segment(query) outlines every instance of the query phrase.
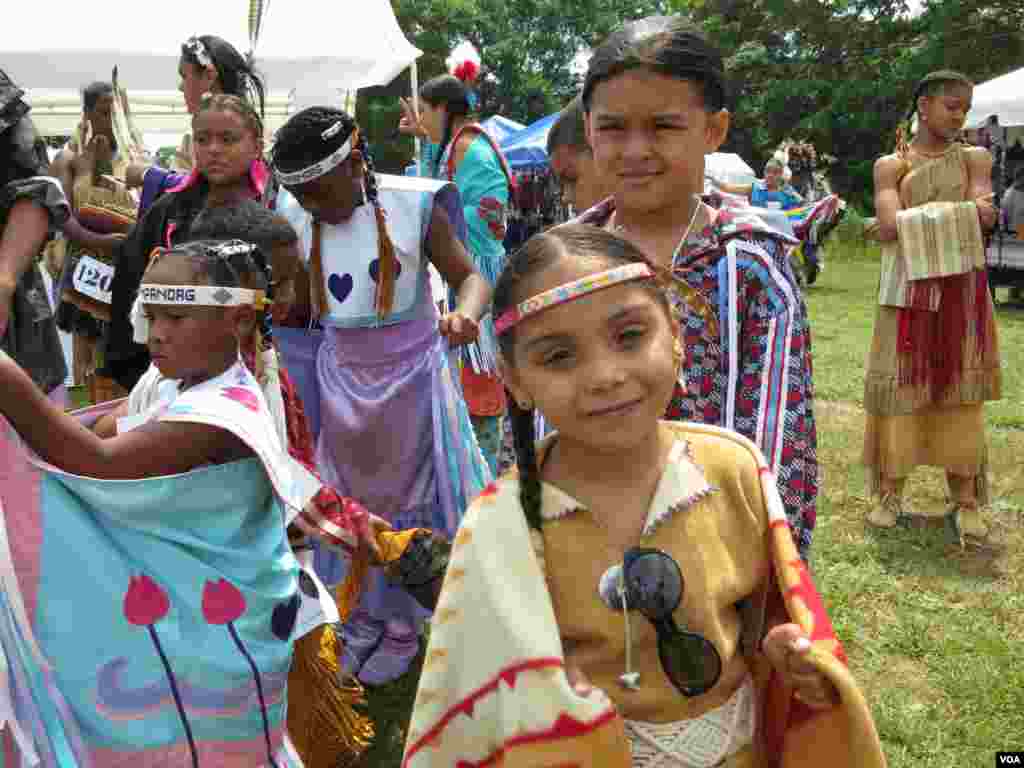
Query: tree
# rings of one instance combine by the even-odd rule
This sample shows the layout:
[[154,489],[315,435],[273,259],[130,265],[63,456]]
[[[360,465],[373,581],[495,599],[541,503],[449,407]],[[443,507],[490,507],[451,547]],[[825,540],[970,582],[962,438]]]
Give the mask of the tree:
[[[806,140],[839,160],[831,170],[833,186],[862,210],[871,209],[873,160],[892,149],[896,127],[906,113],[915,83],[930,70],[958,69],[979,83],[1020,66],[1024,57],[1023,0],[743,0],[392,0],[400,26],[425,55],[418,61],[422,81],[445,71],[445,59],[458,42],[468,39],[482,54],[485,74],[480,87],[481,115],[500,114],[529,123],[567,102],[581,84],[572,62],[622,22],[656,13],[687,13],[723,51],[734,90],[733,124],[725,150],[737,152],[757,168],[785,138]],[[410,80],[405,74],[388,88],[368,90],[359,101],[359,120],[375,145],[382,166],[396,171],[412,156],[411,142],[392,139],[399,118],[398,97],[409,93]]]
[[728,56],[728,70],[737,88],[733,131],[727,146],[758,166],[785,137],[808,139],[819,149],[840,159],[831,172],[834,187],[863,210],[871,209],[873,160],[892,149],[896,127],[908,111],[913,88],[921,77],[935,69],[958,69],[980,82],[1015,68],[1024,57],[1024,41],[1019,20],[1024,4],[1019,0],[929,0],[914,14],[905,0],[762,0],[755,2],[708,0],[697,4],[680,4],[682,10],[688,8]]

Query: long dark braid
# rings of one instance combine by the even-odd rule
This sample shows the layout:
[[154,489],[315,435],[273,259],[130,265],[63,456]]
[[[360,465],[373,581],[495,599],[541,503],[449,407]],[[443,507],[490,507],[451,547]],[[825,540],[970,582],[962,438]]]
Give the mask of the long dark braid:
[[511,394],[507,393],[517,467],[519,475],[520,499],[528,525],[539,532],[542,527],[540,468],[538,462],[535,445],[536,441],[534,413],[534,409],[521,409]]
[[[276,171],[288,173],[310,166],[327,157],[342,146],[358,128],[355,120],[344,111],[328,107],[311,107],[296,114],[278,130],[272,155],[272,164]],[[386,226],[386,214],[380,202],[378,184],[371,154],[364,136],[360,134],[356,147],[363,156],[363,179],[368,200],[374,208],[378,233],[379,268],[377,277],[378,291],[377,313],[383,316],[390,313],[394,298],[394,281],[397,276],[397,255]],[[340,123],[340,130],[328,136],[324,134]]]

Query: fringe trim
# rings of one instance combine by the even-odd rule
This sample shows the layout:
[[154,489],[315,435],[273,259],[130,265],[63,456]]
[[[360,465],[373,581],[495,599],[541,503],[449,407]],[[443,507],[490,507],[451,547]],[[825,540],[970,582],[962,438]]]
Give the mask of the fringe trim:
[[[991,484],[988,480],[988,442],[982,446],[981,455],[981,463],[978,467],[978,471],[974,476],[974,498],[978,500],[978,505],[982,507],[989,503],[989,496]],[[864,473],[867,486],[867,495],[872,498],[882,498],[882,482],[883,476],[882,467],[875,464],[869,464],[864,467]],[[891,479],[900,480],[899,493],[905,485],[907,476],[893,477]]]
[[989,465],[987,443],[983,447],[982,458],[978,473],[975,476],[975,497],[981,507],[990,504],[990,486],[988,474]]
[[865,379],[864,406],[866,411],[877,416],[909,415],[927,406],[943,407],[1001,399],[1001,368],[965,370],[957,381],[949,387],[941,401],[933,401],[928,385],[914,387],[901,385],[897,374],[873,373],[869,371]]
[[356,711],[355,706],[366,705],[363,689],[356,680],[342,682],[340,678],[340,643],[331,625],[323,625],[295,641],[293,659],[288,680],[288,699],[287,722],[289,737],[307,768],[343,768],[352,765],[374,739],[374,729],[370,720]]
[[[987,443],[983,449],[981,462],[978,471],[974,476],[975,482],[975,497],[980,507],[990,504],[990,490],[991,486],[988,475],[989,469]],[[883,476],[880,466],[869,464],[866,468],[866,479],[868,495],[873,498],[880,498],[882,494],[882,484]],[[892,479],[899,479],[905,482],[906,477]],[[901,482],[901,488],[905,485]]]
[[470,366],[475,373],[497,376],[499,372],[497,361],[498,344],[492,317],[489,313],[481,319],[479,325],[479,335],[477,341],[464,346],[462,353],[463,364]]

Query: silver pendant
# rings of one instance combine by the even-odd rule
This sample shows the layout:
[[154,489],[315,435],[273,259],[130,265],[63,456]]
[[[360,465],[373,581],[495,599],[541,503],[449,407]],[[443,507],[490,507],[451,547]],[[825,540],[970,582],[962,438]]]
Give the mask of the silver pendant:
[[610,567],[602,576],[599,583],[598,592],[601,599],[611,610],[618,611],[623,609],[623,602],[619,590],[619,586],[622,579],[622,565],[618,564]]

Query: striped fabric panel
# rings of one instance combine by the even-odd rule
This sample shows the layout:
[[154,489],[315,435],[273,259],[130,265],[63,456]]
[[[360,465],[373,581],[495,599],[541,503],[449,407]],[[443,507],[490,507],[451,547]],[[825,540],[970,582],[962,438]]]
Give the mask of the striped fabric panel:
[[[899,240],[881,243],[881,275],[878,301],[881,306],[906,307],[909,281],[957,275],[985,266],[985,251],[976,206],[973,202],[935,202],[899,212],[897,219]],[[941,292],[935,287],[931,292],[929,303],[931,311],[937,311]]]
[[984,250],[975,202],[936,202],[900,212],[896,218],[900,244],[906,257],[907,279],[911,281],[961,274],[984,265]]

